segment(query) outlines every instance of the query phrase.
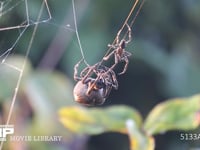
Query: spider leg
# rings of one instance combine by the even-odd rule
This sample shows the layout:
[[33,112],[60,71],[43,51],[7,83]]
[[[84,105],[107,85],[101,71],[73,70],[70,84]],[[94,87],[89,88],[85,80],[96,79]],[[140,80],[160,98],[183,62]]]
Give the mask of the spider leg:
[[90,69],[90,66],[85,68],[81,71],[80,76],[82,78],[84,78],[86,74],[87,74]]
[[76,81],[80,81],[81,79],[78,75],[78,68],[80,64],[83,60],[82,58],[74,67],[74,80]]
[[120,60],[120,55],[119,57],[118,53],[115,53],[115,64],[119,64],[118,63]]
[[116,50],[114,54],[115,60],[115,62],[110,68],[112,71],[118,63],[119,63],[120,59],[116,52]]
[[125,61],[125,65],[123,70],[120,74],[119,72],[118,75],[121,75],[125,73],[128,67],[129,61],[127,56],[125,56],[124,61]]
[[103,60],[106,61],[115,53],[115,50],[113,51],[109,54],[107,56],[103,57]]
[[86,94],[89,95],[90,95],[91,91],[93,90],[95,85],[97,81],[97,79],[92,79],[89,81],[88,88]]
[[131,56],[133,54],[127,51],[124,51],[124,57],[128,57],[127,58]]
[[108,47],[111,48],[116,49],[116,45],[110,44],[108,44]]
[[112,73],[114,73],[114,75],[115,75],[114,71],[113,71],[109,68],[106,72],[102,73],[102,78],[104,78],[105,82],[105,87],[103,87],[103,90],[104,98],[108,98],[108,96],[109,96],[113,86]]
[[112,89],[112,86],[108,85],[110,86],[106,86],[106,89],[104,89],[104,98],[108,98],[108,96],[109,96]]
[[109,82],[112,86],[113,87],[117,90],[118,88],[118,83],[115,72],[111,69],[113,68],[108,68],[110,69],[106,72],[104,73],[108,75],[108,77],[110,80],[106,82]]
[[112,79],[112,84],[113,82],[112,86],[115,87],[113,88],[117,90],[118,88],[118,83],[115,72],[112,70],[110,72]]
[[[94,66],[89,66],[91,67],[87,68],[88,71],[84,76],[82,80],[82,83],[85,83],[86,79],[91,76],[94,72],[94,70],[96,66],[97,65],[92,65]],[[84,70],[83,69],[83,71],[84,71]]]
[[128,29],[128,41],[127,39],[126,44],[128,44],[130,42],[132,38],[131,33],[131,29],[129,25],[127,23],[126,25]]
[[96,80],[95,78],[93,82],[91,82],[91,85],[90,83],[86,94],[89,95],[92,90],[93,90],[96,85],[97,82],[100,78],[101,74],[97,74],[99,73],[95,70],[99,67],[99,63],[96,64],[90,67],[90,70],[89,68],[88,72],[84,77],[82,81],[84,84],[85,82],[88,78],[88,77],[92,75],[92,73],[95,73],[97,75]]
[[119,38],[122,31],[122,29],[118,31],[116,38],[116,43],[119,43]]

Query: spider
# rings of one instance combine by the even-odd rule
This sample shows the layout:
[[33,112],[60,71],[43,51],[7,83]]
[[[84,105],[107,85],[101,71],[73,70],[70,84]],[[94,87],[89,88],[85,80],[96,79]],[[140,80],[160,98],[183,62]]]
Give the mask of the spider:
[[119,30],[118,34],[117,32],[116,42],[113,44],[108,44],[108,47],[112,48],[113,49],[114,49],[111,53],[104,57],[103,60],[105,60],[105,61],[109,59],[113,54],[114,56],[115,62],[111,68],[112,69],[120,62],[124,61],[125,63],[125,65],[123,70],[120,74],[119,72],[118,75],[124,74],[126,71],[128,67],[129,62],[128,57],[130,57],[132,54],[129,52],[125,50],[126,45],[131,41],[131,29],[129,25],[127,23],[126,25],[128,29],[128,40],[122,39],[120,42],[119,38],[122,31],[123,30]]
[[75,101],[76,101],[82,104],[90,106],[95,105],[100,105],[104,103],[106,99],[109,95],[112,89],[112,88],[117,89],[118,87],[118,82],[116,78],[115,72],[109,68],[105,66],[98,63],[92,66],[89,66],[82,70],[80,74],[80,78],[78,75],[78,68],[82,60],[75,65],[74,70],[74,78],[77,82],[78,81],[74,88],[74,92],[73,90]]

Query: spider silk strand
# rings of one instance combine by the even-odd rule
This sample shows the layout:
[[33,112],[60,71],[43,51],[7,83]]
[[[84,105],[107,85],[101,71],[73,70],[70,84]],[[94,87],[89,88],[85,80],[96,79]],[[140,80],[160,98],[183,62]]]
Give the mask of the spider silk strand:
[[[118,31],[119,33],[120,29],[122,31],[126,25],[127,23],[128,25],[128,22],[135,9],[135,8],[137,5],[139,1],[140,0],[136,0],[131,8],[131,9],[122,26]],[[142,1],[137,11],[136,12],[136,13],[129,26],[130,26],[130,29],[132,27],[141,9],[145,1],[146,0],[142,0]],[[110,47],[109,47],[105,55],[104,56],[104,57],[108,55],[112,48]],[[128,33],[128,29],[123,37],[123,38],[127,38],[126,37]],[[111,45],[114,45],[115,41],[116,43],[117,35],[114,40]],[[104,60],[102,58],[101,64]]]
[[78,42],[80,49],[82,57],[82,59],[87,66],[89,66],[89,65],[86,60],[85,57],[82,47],[81,42],[79,36],[78,27],[77,29],[76,15],[75,7],[74,0],[72,0],[73,13],[74,21],[75,31]]
[[[75,29],[76,36],[78,41],[79,46],[82,58],[82,62],[83,60],[84,62],[87,66],[90,66],[86,60],[85,57],[81,43],[78,30],[77,25],[76,16],[76,12],[75,7],[74,0],[72,0],[73,14]],[[135,0],[135,1],[132,6],[130,11],[129,11],[128,15],[125,20],[122,26],[118,31],[118,32],[124,30],[125,27],[134,11],[139,1],[140,0]],[[130,28],[132,27],[141,9],[143,5],[146,0],[142,0],[140,5],[139,6],[138,11],[137,9],[136,13],[129,26],[130,26]],[[110,47],[109,47],[104,56],[104,57],[108,55],[110,52],[112,48]],[[117,36],[117,34],[113,41],[111,45],[114,45],[115,41],[116,43]],[[123,37],[125,39],[128,34],[128,30],[127,30]],[[104,60],[105,59],[102,59],[99,64],[102,64]]]
[[[20,71],[19,77],[17,81],[17,84],[15,89],[14,94],[12,98],[11,104],[9,109],[8,116],[6,121],[6,125],[9,125],[10,124],[11,116],[12,116],[15,104],[18,92],[19,92],[20,83],[21,83],[25,67],[26,67],[28,56],[30,53],[31,48],[35,37],[36,32],[38,28],[38,25],[40,24],[36,24],[33,30],[30,41],[29,42],[27,50],[25,56],[22,66],[22,69]],[[37,21],[38,23],[41,17],[42,13],[42,12],[44,8],[44,0],[43,2],[40,9],[37,19]],[[4,142],[5,141],[1,141],[0,146],[0,150],[2,150]],[[26,6],[27,8],[27,5]]]

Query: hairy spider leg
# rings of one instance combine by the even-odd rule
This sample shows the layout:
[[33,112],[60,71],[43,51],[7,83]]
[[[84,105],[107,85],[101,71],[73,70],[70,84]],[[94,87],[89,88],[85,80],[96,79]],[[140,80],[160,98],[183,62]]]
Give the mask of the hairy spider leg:
[[98,75],[97,78],[93,81],[95,82],[89,83],[88,89],[86,93],[88,96],[90,94],[93,89],[96,89],[94,88],[96,84],[96,83],[99,79],[100,77]]
[[112,45],[108,44],[108,47],[110,47],[114,49],[111,53],[104,57],[103,60],[107,61],[113,54],[115,58],[114,59],[115,63],[111,66],[111,69],[114,69],[116,65],[117,65],[119,61],[118,57],[116,53],[117,53],[118,49],[115,45]]
[[80,81],[81,79],[82,78],[78,76],[78,68],[80,64],[83,60],[82,58],[74,67],[74,80],[76,81]]
[[[87,78],[91,75],[93,74],[91,73],[94,73],[93,69],[94,71],[94,67],[95,69],[98,64],[93,65],[95,66],[90,66],[86,68],[81,72],[81,76],[79,78],[78,73],[78,68],[80,64],[84,59],[81,59],[74,67],[74,80],[78,81],[82,80],[82,83],[85,83]],[[87,72],[83,77],[83,74],[86,70]]]
[[131,30],[130,26],[127,24],[126,25],[128,29],[128,41],[127,39],[126,43],[127,45],[130,41],[131,42],[132,39]]
[[113,86],[117,91],[118,87],[118,82],[114,71],[111,72],[112,76],[111,74],[113,82],[114,83]]
[[[106,83],[102,83],[105,84],[106,89],[105,90],[103,86],[101,87],[97,87],[100,88],[98,89],[103,88],[104,92],[103,90],[105,98],[107,98],[112,89],[113,86],[116,89],[118,89],[118,84],[115,73],[111,68],[107,68],[106,66],[100,66],[103,68],[94,69],[92,70],[96,73],[97,77],[92,83],[93,84],[89,84],[89,87],[87,92],[89,95],[91,91],[97,86],[97,82],[101,79]],[[99,65],[98,67],[100,67]],[[96,71],[98,72],[95,72]]]
[[[106,81],[105,82],[107,83],[106,90],[104,94],[105,98],[109,98],[108,97],[112,89],[113,86],[117,91],[118,87],[118,82],[116,78],[115,72],[109,68],[106,72],[102,73],[101,77],[102,75],[102,79],[103,77]],[[110,81],[106,79],[108,79],[112,80]]]
[[[99,72],[95,70],[99,70],[96,68],[98,68],[100,64],[98,63],[94,65],[90,70],[94,72],[95,73],[97,77],[96,78],[92,84],[89,84],[88,91],[87,89],[87,94],[91,94],[90,93],[94,88],[96,86],[97,82],[100,78],[102,76],[102,72],[99,73]],[[89,77],[87,76],[90,74],[86,75],[86,77]],[[88,72],[90,72],[89,70]],[[97,69],[94,69],[95,68]]]
[[110,76],[113,84],[112,83],[112,87],[114,87],[117,91],[118,87],[118,81],[117,81],[115,72],[110,68],[109,69],[105,74],[108,74],[108,72]]
[[128,57],[130,57],[132,54],[126,51],[124,51],[124,54],[122,55],[124,55],[122,59],[125,63],[125,65],[123,70],[120,74],[119,72],[118,75],[121,75],[125,73],[128,67],[129,62]]
[[[96,64],[92,66],[90,66],[86,68],[81,72],[81,76],[80,79],[81,79],[83,84],[86,84],[84,83],[88,82],[88,89],[86,94],[89,95],[90,93],[94,88],[96,84],[96,83],[99,79],[99,77],[96,71],[95,71],[99,64],[98,62],[97,64]],[[90,78],[90,82],[89,83],[87,79],[94,73],[98,76],[97,77],[93,82],[92,78]],[[80,63],[79,61],[78,66]],[[84,76],[85,71],[86,73]]]
[[[125,65],[123,71],[117,75],[121,75],[125,73],[128,67],[129,62],[128,57],[130,57],[132,54],[129,52],[124,50],[122,55],[124,56],[121,58],[124,62],[125,60]],[[124,49],[126,44],[128,44],[131,40],[132,38],[131,33],[131,29],[129,25],[127,23],[126,25],[128,29],[128,39],[126,42],[124,39],[124,46],[122,46],[120,47]]]
[[[103,88],[104,89],[103,93],[104,91],[104,97],[107,98],[108,98],[109,95],[111,91],[113,86],[112,81],[110,83],[107,79],[107,75],[106,77],[107,74],[107,71],[105,72],[100,73],[98,77],[100,78],[96,80],[96,82],[101,78],[100,77],[104,79],[105,81],[103,82],[106,82],[105,89]],[[108,79],[109,77],[109,79],[113,77],[109,75]]]

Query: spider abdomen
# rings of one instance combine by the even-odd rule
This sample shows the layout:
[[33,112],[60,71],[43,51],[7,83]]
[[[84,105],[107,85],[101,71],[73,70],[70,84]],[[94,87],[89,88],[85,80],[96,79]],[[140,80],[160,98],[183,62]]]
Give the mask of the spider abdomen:
[[73,92],[75,101],[82,104],[89,106],[98,105],[100,105],[104,103],[106,98],[105,99],[103,88],[97,89],[92,89],[89,94],[87,94],[88,92],[88,84],[84,83],[81,82],[83,81],[78,81],[74,88]]

